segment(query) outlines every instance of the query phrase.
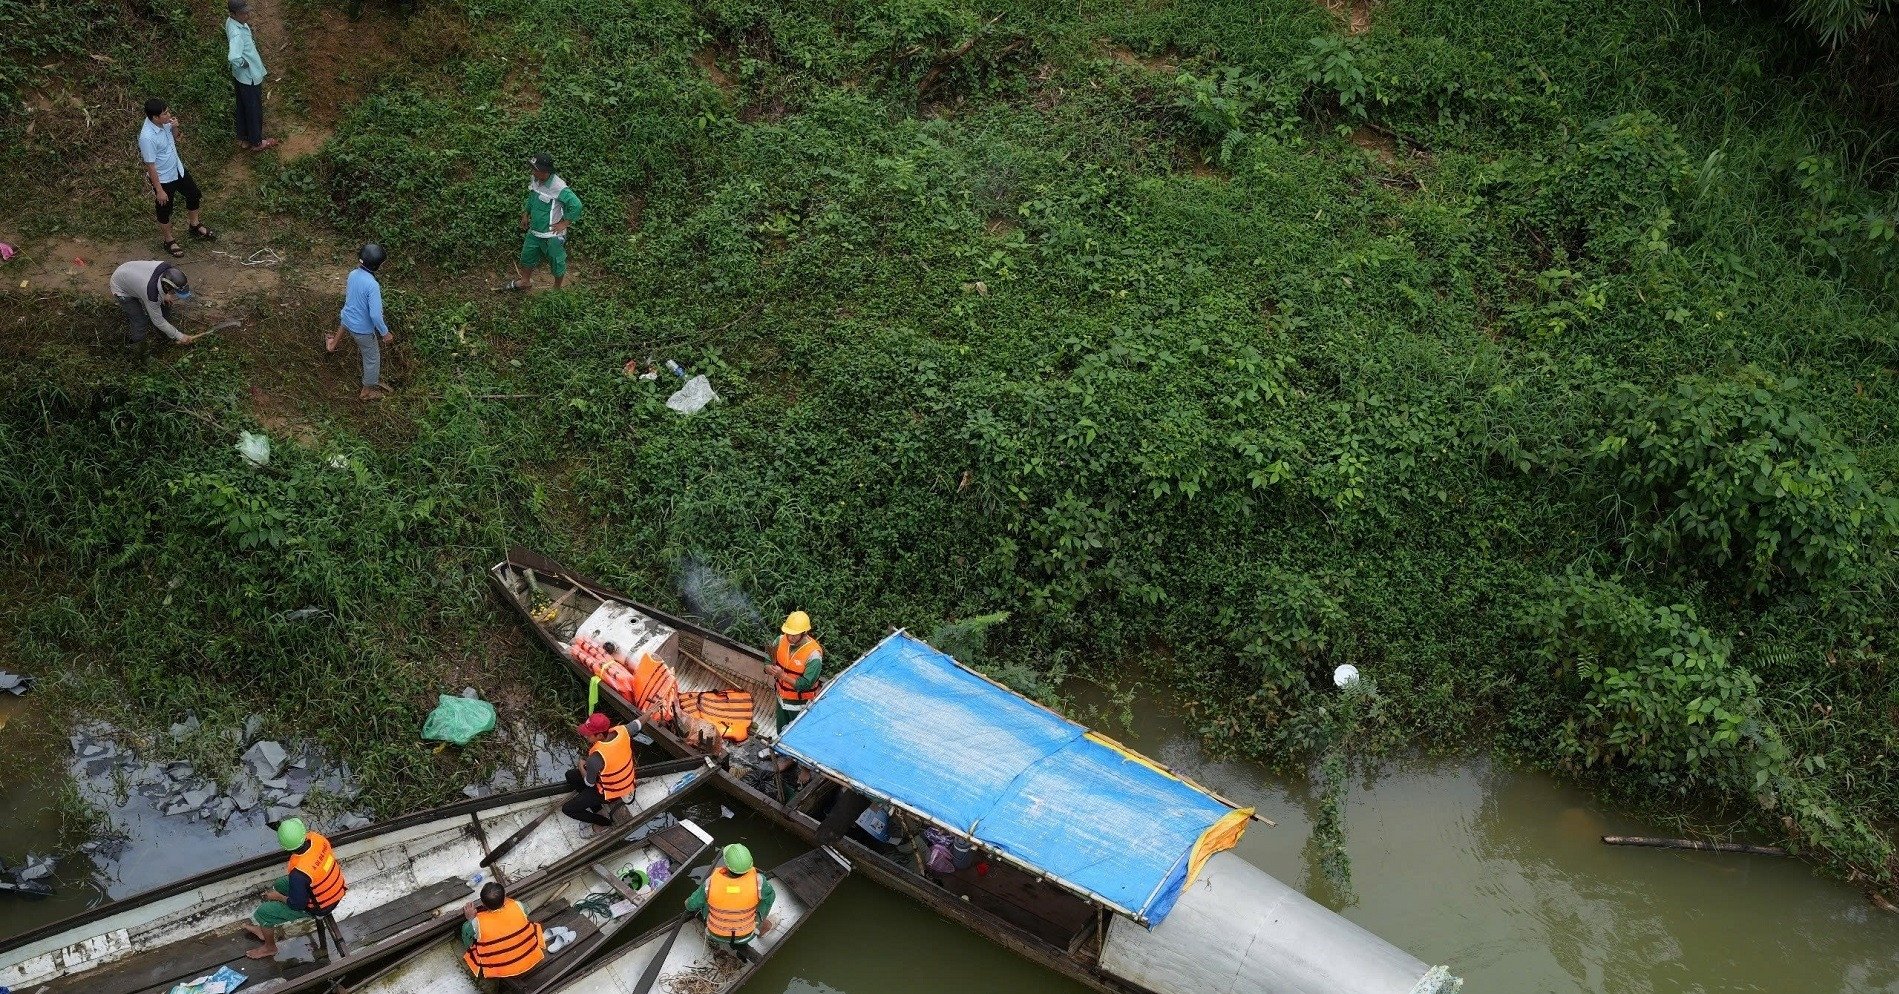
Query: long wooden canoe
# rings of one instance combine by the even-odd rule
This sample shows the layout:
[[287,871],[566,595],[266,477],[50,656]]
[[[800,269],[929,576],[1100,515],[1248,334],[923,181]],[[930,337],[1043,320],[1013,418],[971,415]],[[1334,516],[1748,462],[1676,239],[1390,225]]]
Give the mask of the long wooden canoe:
[[817,848],[766,872],[776,891],[768,927],[750,943],[743,958],[715,952],[700,921],[690,914],[646,933],[549,992],[553,994],[647,994],[641,984],[660,992],[685,989],[688,979],[695,994],[727,994],[738,989],[793,936],[850,872],[850,865],[833,851]]
[[[576,933],[576,938],[551,953],[532,972],[497,982],[503,994],[542,994],[579,969],[676,881],[689,878],[688,870],[711,850],[712,837],[687,819],[639,836],[571,873],[535,889],[512,888],[509,894],[529,909],[530,917],[550,931],[563,926]],[[484,994],[484,988],[465,967],[459,935],[450,934],[425,945],[369,978],[348,985],[352,994]],[[625,880],[627,870],[637,870],[649,879]],[[654,884],[652,870],[663,865],[663,878]]]
[[[284,855],[273,852],[220,868],[56,922],[0,944],[0,984],[19,994],[143,994],[231,967],[247,976],[247,988],[287,992],[311,990],[344,973],[370,965],[457,926],[459,909],[471,895],[470,879],[492,844],[535,820],[567,790],[557,785],[466,801],[335,835],[332,840],[350,890],[334,916],[350,954],[314,961],[311,921],[290,926],[277,959],[253,960],[244,955],[256,942],[239,928],[257,907],[260,893],[284,872]],[[622,841],[616,832],[590,838],[566,818],[552,817],[501,859],[499,869],[513,885],[531,888],[589,862]],[[701,762],[641,782],[630,806],[637,816],[662,811],[713,780]]]

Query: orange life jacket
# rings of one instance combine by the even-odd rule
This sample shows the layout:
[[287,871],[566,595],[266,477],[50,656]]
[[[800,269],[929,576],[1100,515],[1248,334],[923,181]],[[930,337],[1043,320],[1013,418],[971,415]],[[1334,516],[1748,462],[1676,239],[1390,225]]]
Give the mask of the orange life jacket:
[[781,702],[801,704],[816,698],[819,689],[817,685],[808,690],[800,691],[795,688],[796,680],[804,675],[811,656],[821,655],[822,649],[816,638],[808,638],[794,650],[790,645],[789,636],[781,636],[775,648],[774,659],[776,665],[786,672],[777,676],[777,690]]
[[756,868],[734,877],[724,866],[714,868],[706,883],[707,899],[706,925],[709,936],[730,940],[750,937],[757,929],[757,911],[762,895],[762,886]]
[[636,708],[656,721],[669,722],[674,719],[679,695],[677,680],[671,668],[649,653],[643,653],[633,672],[629,700]]
[[681,693],[678,698],[680,709],[688,715],[711,723],[725,739],[736,743],[747,740],[754,717],[754,698],[750,692],[739,690],[716,690],[691,693]]
[[589,751],[602,757],[603,767],[596,785],[601,795],[608,800],[617,800],[633,793],[636,781],[636,771],[632,738],[624,724],[610,728],[608,739],[593,744]]
[[307,848],[289,856],[288,871],[304,873],[311,882],[311,901],[315,908],[295,910],[310,910],[318,915],[328,913],[338,905],[346,893],[346,884],[329,839],[313,830],[306,835]]
[[479,910],[475,920],[479,939],[464,953],[464,963],[476,978],[504,978],[522,975],[532,970],[541,963],[545,955],[544,927],[530,920],[521,903],[511,898],[498,910]]

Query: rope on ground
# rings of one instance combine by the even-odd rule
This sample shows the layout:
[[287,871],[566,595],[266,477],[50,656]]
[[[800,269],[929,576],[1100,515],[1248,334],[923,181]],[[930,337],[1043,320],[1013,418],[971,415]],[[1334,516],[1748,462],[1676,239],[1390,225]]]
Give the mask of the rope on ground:
[[228,252],[221,250],[213,250],[214,255],[227,257],[247,267],[281,265],[285,260],[274,250],[270,248],[262,248],[241,259],[236,253]]

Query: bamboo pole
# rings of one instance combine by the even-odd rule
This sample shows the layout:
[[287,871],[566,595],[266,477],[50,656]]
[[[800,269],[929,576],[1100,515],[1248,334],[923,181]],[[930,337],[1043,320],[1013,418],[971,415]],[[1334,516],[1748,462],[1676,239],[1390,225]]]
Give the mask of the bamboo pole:
[[1786,857],[1787,853],[1783,848],[1744,844],[1707,842],[1694,840],[1650,837],[1616,836],[1601,836],[1601,842],[1610,845],[1663,848]]

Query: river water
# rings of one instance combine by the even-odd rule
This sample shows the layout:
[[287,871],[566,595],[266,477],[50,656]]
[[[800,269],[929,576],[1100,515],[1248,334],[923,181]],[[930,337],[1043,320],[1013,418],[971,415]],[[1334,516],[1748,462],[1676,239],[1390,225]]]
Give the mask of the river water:
[[[1472,991],[1514,994],[1707,994],[1750,991],[1899,994],[1899,917],[1874,910],[1855,889],[1815,877],[1802,862],[1761,857],[1613,848],[1599,844],[1601,834],[1657,834],[1653,827],[1604,809],[1590,796],[1545,777],[1478,758],[1392,762],[1361,778],[1350,793],[1346,824],[1356,898],[1342,913],[1430,963],[1450,963]],[[965,994],[1062,994],[1080,989],[866,881],[853,878],[747,989],[756,994]],[[1251,763],[1210,760],[1166,709],[1155,706],[1111,734],[1279,822],[1277,829],[1255,824],[1240,845],[1240,854],[1283,879],[1323,897],[1323,882],[1301,852],[1309,832],[1311,800],[1302,788]],[[48,779],[18,777],[17,728],[0,728],[0,750],[10,754],[0,784],[0,858],[46,850],[56,821]],[[83,859],[73,859],[60,870],[61,895],[38,903],[0,897],[0,938],[69,913],[94,900]],[[719,841],[746,841],[765,865],[796,852],[796,842],[752,815],[715,820]],[[260,838],[185,839],[196,827],[180,825],[161,837],[197,865],[211,865],[253,852]],[[122,860],[143,863],[151,845],[141,838]]]

